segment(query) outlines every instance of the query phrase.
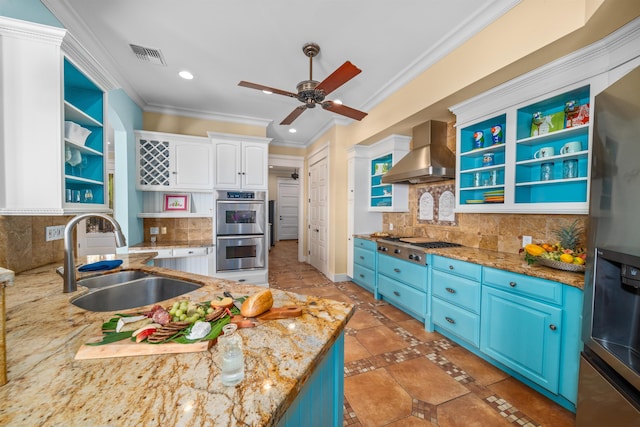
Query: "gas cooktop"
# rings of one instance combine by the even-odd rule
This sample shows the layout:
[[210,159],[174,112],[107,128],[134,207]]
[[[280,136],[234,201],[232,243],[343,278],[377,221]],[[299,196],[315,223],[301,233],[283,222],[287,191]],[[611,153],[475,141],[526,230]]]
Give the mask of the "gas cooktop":
[[377,248],[378,252],[421,265],[426,265],[426,255],[420,248],[436,248],[459,247],[463,245],[455,243],[441,241],[423,242],[407,242],[406,238],[391,237],[387,238],[379,239]]

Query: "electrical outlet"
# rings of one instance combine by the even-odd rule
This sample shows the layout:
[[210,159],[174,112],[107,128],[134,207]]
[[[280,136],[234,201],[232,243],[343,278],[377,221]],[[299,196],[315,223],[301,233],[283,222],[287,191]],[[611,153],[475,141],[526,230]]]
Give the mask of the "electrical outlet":
[[394,228],[393,224],[391,222],[389,225],[389,229],[391,232]]
[[525,247],[527,245],[532,243],[532,236],[522,236],[522,246]]
[[165,227],[161,227],[161,234],[167,234],[167,228]]
[[46,241],[49,241],[60,240],[64,238],[64,232],[65,228],[64,224],[59,226],[47,226],[45,230]]
[[159,228],[160,227],[150,227],[150,234],[152,235],[156,235],[160,233]]

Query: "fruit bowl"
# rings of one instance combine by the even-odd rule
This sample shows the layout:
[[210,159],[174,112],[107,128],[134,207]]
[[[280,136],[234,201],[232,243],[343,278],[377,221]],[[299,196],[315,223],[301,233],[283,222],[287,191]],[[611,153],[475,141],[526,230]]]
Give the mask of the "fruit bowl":
[[580,272],[586,272],[586,266],[577,264],[568,263],[540,257],[537,257],[537,263],[549,267],[556,269],[567,271]]

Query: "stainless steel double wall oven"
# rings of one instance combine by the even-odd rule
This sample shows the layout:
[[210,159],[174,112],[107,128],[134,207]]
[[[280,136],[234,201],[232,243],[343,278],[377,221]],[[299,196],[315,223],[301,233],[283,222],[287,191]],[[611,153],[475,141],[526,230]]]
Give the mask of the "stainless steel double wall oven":
[[266,191],[223,191],[216,191],[216,236],[217,252],[216,271],[221,272],[265,268],[266,197]]

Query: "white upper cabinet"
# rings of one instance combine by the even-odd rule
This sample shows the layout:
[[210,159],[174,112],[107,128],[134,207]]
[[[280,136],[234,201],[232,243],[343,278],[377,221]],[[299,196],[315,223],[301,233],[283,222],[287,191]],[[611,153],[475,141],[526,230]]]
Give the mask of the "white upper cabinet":
[[137,148],[136,152],[138,169],[136,186],[139,190],[150,191],[213,191],[213,146],[208,138],[148,131],[136,131]]
[[[57,215],[90,212],[109,212],[105,168],[105,138],[103,130],[107,110],[106,93],[113,86],[101,68],[72,37],[67,37],[67,30],[18,20],[0,17],[0,79],[2,86],[0,117],[0,215]],[[65,121],[76,123],[76,132],[65,132]]]
[[368,205],[368,210],[372,212],[408,212],[408,194],[409,184],[388,184],[382,182],[382,178],[386,172],[409,152],[410,137],[399,135],[392,135],[366,148],[370,157],[369,161],[367,179],[369,184]]
[[592,156],[593,112],[595,97],[628,68],[640,62],[637,46],[640,41],[640,33],[631,27],[626,27],[603,40],[555,61],[451,108],[457,119],[456,212],[469,212],[572,214],[588,214]]
[[214,147],[214,188],[219,189],[235,189],[268,190],[268,145],[271,140],[266,138],[252,137],[238,135],[208,132]]

